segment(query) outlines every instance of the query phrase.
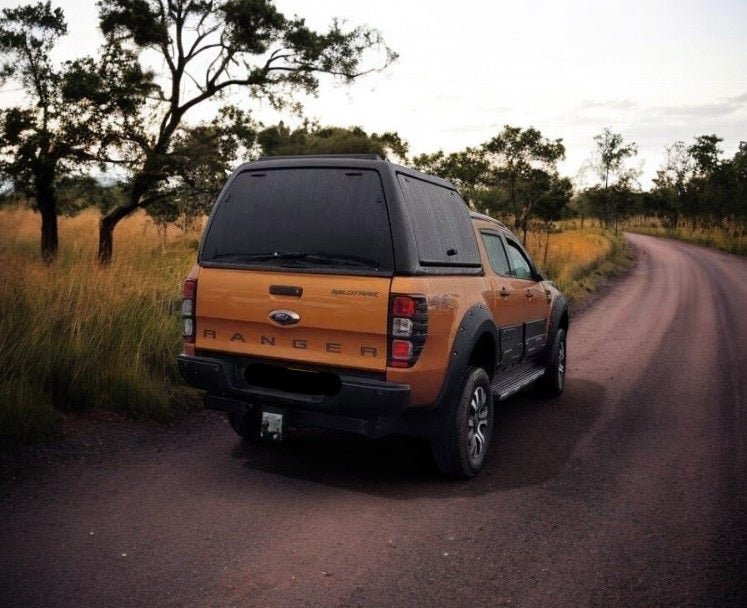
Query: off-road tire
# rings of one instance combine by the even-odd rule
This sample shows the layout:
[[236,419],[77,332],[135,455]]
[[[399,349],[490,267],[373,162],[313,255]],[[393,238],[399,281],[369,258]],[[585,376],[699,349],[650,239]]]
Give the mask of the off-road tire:
[[444,412],[439,431],[431,441],[431,449],[436,465],[441,473],[454,479],[465,479],[473,477],[481,470],[490,444],[494,422],[494,407],[489,377],[483,368],[469,367],[465,373],[457,396]]
[[538,380],[537,387],[541,395],[552,398],[560,395],[563,391],[565,383],[565,376],[567,365],[566,334],[564,328],[559,328],[556,333],[553,343],[545,374]]

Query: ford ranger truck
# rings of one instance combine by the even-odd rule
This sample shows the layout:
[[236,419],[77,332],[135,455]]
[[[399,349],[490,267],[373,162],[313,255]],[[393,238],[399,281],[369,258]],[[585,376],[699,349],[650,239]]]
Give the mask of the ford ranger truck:
[[195,263],[183,286],[183,351],[177,359],[185,381],[206,391],[206,407],[224,411],[236,433],[249,439],[281,440],[288,429],[311,426],[376,436],[404,434],[429,438],[436,465],[446,476],[468,478],[480,471],[492,437],[495,403],[534,383],[546,396],[559,396],[564,384],[569,313],[565,297],[540,273],[515,236],[499,221],[471,212],[453,185],[448,182],[372,156],[321,156],[269,157],[241,165],[229,178],[210,214]]

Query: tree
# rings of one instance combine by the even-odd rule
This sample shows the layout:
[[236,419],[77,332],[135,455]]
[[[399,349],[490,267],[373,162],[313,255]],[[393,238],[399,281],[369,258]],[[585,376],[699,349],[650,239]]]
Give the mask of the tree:
[[440,150],[431,154],[422,154],[413,158],[412,163],[415,168],[421,171],[436,175],[452,182],[459,188],[467,203],[483,209],[485,201],[481,195],[485,193],[488,185],[490,165],[482,148],[474,148],[468,147],[464,150],[447,154]]
[[724,152],[719,145],[724,139],[714,134],[695,136],[695,143],[689,146],[687,150],[693,161],[694,165],[693,169],[696,176],[700,177],[704,177],[709,175],[716,171],[721,163],[720,155]]
[[516,231],[523,230],[525,240],[528,227],[536,203],[546,190],[550,182],[550,176],[556,172],[557,162],[565,157],[565,148],[561,139],[551,140],[543,137],[540,131],[532,127],[525,129],[506,125],[502,132],[482,146],[493,169],[493,181],[506,190],[509,206],[514,218],[514,227]]
[[323,127],[317,124],[306,123],[297,129],[291,130],[282,122],[277,125],[265,128],[257,135],[257,143],[263,154],[268,155],[329,154],[377,154],[385,158],[390,154],[403,160],[407,157],[408,145],[396,132],[375,133],[369,134],[357,126],[347,128],[337,127]]
[[179,220],[183,226],[191,226],[198,217],[208,214],[233,168],[234,161],[241,150],[245,151],[254,147],[257,134],[257,126],[246,113],[231,105],[221,109],[213,120],[193,126],[185,126],[176,133],[173,139],[168,167],[164,169],[167,177],[159,188],[159,196],[145,210],[163,231],[165,237],[167,224]]
[[4,110],[0,114],[0,174],[13,182],[17,190],[24,191],[33,197],[42,220],[41,233],[41,256],[48,263],[54,259],[58,248],[56,180],[60,171],[60,162],[67,153],[64,134],[65,107],[60,98],[60,74],[51,63],[49,56],[57,40],[67,32],[67,26],[61,9],[53,9],[48,1],[10,9],[3,9],[0,19],[0,51],[3,55],[0,65],[0,83],[11,79],[18,82],[32,101],[28,108],[15,107]]
[[657,172],[654,182],[653,196],[657,203],[659,213],[664,215],[670,227],[677,228],[680,215],[684,209],[688,186],[693,174],[693,164],[690,154],[682,141],[676,141],[675,143],[665,148],[665,160],[661,168]]
[[747,141],[741,141],[738,150],[730,162],[734,177],[735,186],[733,200],[734,215],[736,219],[742,222],[747,221]]
[[384,43],[378,32],[362,27],[344,30],[336,20],[326,32],[318,32],[308,27],[302,17],[287,18],[268,0],[98,0],[100,25],[109,45],[126,45],[144,60],[155,55],[165,67],[165,73],[154,77],[154,89],[145,108],[131,120],[133,128],[118,146],[132,173],[127,203],[112,210],[103,217],[100,224],[99,259],[107,263],[113,252],[113,231],[119,221],[137,209],[146,208],[165,196],[163,186],[171,173],[175,136],[182,129],[185,116],[192,108],[223,96],[231,90],[243,89],[251,100],[265,99],[278,108],[287,106],[298,92],[315,93],[322,74],[349,82],[373,69],[364,65],[368,51],[384,52],[383,68],[397,57]]
[[[554,226],[554,222],[560,219],[568,208],[573,192],[573,186],[570,178],[562,178],[555,172],[554,174],[546,174],[549,180],[543,186],[542,193],[536,202],[534,213],[537,218],[541,221],[541,225],[545,232],[545,242],[543,258],[543,265],[547,260],[549,241],[549,235]],[[523,238],[526,240],[526,233]]]
[[[594,137],[596,147],[591,163],[601,181],[605,224],[608,226],[613,223],[616,232],[620,202],[626,200],[625,187],[632,187],[638,175],[637,170],[625,168],[625,160],[637,155],[637,145],[633,143],[625,144],[621,134],[611,132],[610,128],[605,128],[602,133]],[[613,185],[617,186],[614,191],[609,188]]]
[[693,174],[689,184],[691,209],[690,215],[710,223],[716,222],[723,217],[725,209],[728,205],[724,199],[728,189],[728,165],[723,162],[721,158],[723,151],[719,144],[724,140],[714,134],[696,136],[694,143],[687,149],[693,163]]
[[589,216],[594,214],[596,207],[596,193],[594,187],[590,188],[576,189],[576,193],[569,202],[568,207],[571,214],[580,219],[580,227],[583,228],[585,220]]
[[103,211],[123,202],[123,194],[121,186],[115,182],[107,184],[89,174],[78,174],[72,173],[61,176],[57,182],[58,204],[58,215],[67,216],[73,216],[85,209],[94,206]]
[[[48,1],[2,11],[0,22],[0,47],[5,57],[0,63],[0,81],[18,81],[30,101],[24,107],[13,107],[0,112],[0,171],[4,178],[11,180],[18,191],[22,191],[33,198],[42,218],[41,239],[42,257],[48,262],[53,260],[58,249],[57,219],[59,202],[58,181],[82,179],[82,170],[95,161],[108,162],[105,151],[114,137],[129,122],[121,117],[136,115],[151,87],[148,74],[142,73],[134,55],[116,44],[111,45],[98,61],[86,58],[57,67],[52,64],[50,54],[59,38],[66,34],[67,28],[63,13]],[[81,89],[90,92],[92,76],[106,84],[82,104]]]

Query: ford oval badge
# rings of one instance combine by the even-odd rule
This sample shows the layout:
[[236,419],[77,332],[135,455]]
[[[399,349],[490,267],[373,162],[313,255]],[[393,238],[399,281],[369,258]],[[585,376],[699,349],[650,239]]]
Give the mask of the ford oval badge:
[[270,320],[277,325],[285,326],[297,324],[300,320],[300,315],[294,311],[286,310],[273,310],[268,315]]

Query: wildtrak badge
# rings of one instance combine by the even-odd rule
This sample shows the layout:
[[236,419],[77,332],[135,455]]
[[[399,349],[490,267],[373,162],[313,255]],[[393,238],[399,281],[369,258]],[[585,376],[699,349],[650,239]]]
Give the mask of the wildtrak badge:
[[377,298],[379,292],[373,291],[354,290],[332,289],[330,294],[337,296],[353,296],[372,297]]

